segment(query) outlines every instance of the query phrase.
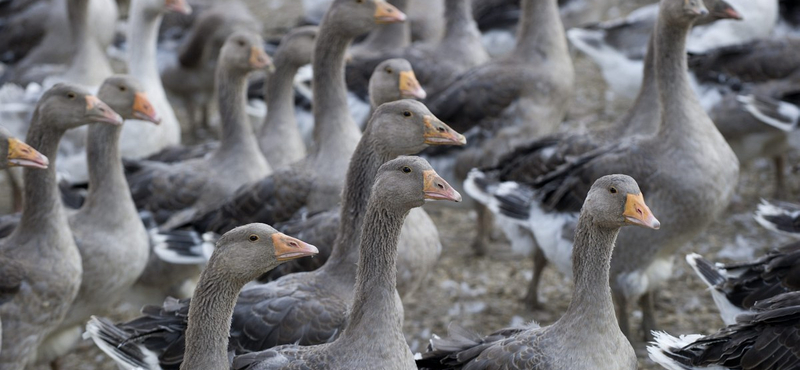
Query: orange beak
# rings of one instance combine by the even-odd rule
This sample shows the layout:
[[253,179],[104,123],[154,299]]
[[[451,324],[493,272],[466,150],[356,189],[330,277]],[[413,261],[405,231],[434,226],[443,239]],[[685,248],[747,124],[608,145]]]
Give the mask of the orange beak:
[[271,58],[267,55],[263,48],[255,46],[251,47],[251,52],[249,62],[252,67],[256,69],[261,69],[270,66],[270,71],[271,73],[274,69]]
[[8,152],[7,159],[10,166],[16,166],[46,169],[49,164],[48,158],[23,142],[15,138],[8,138]]
[[386,24],[402,22],[406,21],[406,15],[398,9],[392,5],[383,0],[375,0],[376,9],[374,15],[375,22],[379,24]]
[[85,99],[86,101],[86,111],[85,115],[91,122],[98,123],[105,123],[115,125],[121,125],[123,122],[123,118],[98,98],[92,95],[86,95]]
[[660,223],[654,216],[644,201],[643,195],[641,194],[628,194],[625,205],[625,209],[623,215],[628,223],[653,229],[660,229]]
[[417,80],[413,71],[401,71],[399,74],[399,87],[402,97],[407,98],[413,98],[421,100],[426,98],[427,95],[425,91]]
[[161,120],[155,110],[153,106],[149,101],[145,93],[141,92],[135,94],[134,99],[133,110],[133,114],[134,118],[142,120],[151,122],[155,124],[159,124]]
[[168,10],[187,15],[191,13],[192,9],[186,0],[165,0],[165,5]]
[[307,256],[311,256],[319,253],[318,249],[314,246],[306,243],[295,238],[286,235],[282,233],[276,233],[272,235],[273,243],[277,260],[282,262]]
[[456,145],[458,146],[466,144],[466,138],[461,134],[457,132],[441,121],[437,118],[431,115],[424,116],[425,127],[423,136],[425,139],[425,143],[429,145]]
[[447,200],[456,202],[460,202],[462,199],[461,195],[454,189],[433,170],[427,170],[423,172],[424,180],[424,189],[425,199],[436,200]]

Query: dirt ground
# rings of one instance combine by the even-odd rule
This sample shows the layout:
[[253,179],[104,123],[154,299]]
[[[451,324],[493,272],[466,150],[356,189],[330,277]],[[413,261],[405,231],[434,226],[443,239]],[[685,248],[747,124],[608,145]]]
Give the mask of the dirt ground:
[[[413,297],[404,301],[405,313],[405,332],[412,351],[423,351],[432,334],[445,335],[448,323],[456,322],[479,333],[485,334],[506,326],[535,320],[544,326],[553,322],[566,310],[571,297],[572,282],[551,268],[544,273],[540,293],[544,308],[532,312],[525,309],[521,302],[531,278],[532,260],[514,254],[502,236],[492,243],[485,257],[475,257],[470,248],[474,232],[475,213],[464,208],[435,208],[429,210],[440,231],[443,251],[439,265],[430,275],[429,280]],[[761,198],[769,198],[773,191],[773,168],[768,160],[760,160],[742,169],[737,194],[728,209],[708,230],[682,248],[670,284],[658,293],[656,304],[659,328],[672,334],[711,333],[724,326],[709,294],[682,258],[686,253],[697,252],[714,261],[741,261],[761,255],[767,250],[783,245],[791,239],[764,230],[753,219],[752,214]],[[627,108],[630,102],[613,100],[606,96],[603,81],[595,65],[584,56],[573,53],[577,76],[576,96],[564,129],[578,125],[602,124],[611,121]],[[117,369],[111,361],[88,341],[84,341],[75,352],[61,359],[61,369],[105,370]],[[661,369],[647,358],[644,343],[635,344],[641,369]],[[789,173],[787,178],[789,187],[789,200],[797,201],[800,190],[797,173]],[[137,309],[130,307],[117,309],[116,319],[130,318],[137,314]],[[798,163],[798,152],[792,152],[787,163]],[[635,310],[633,324],[636,328],[642,312]],[[634,0],[628,6],[649,2],[642,0]]]

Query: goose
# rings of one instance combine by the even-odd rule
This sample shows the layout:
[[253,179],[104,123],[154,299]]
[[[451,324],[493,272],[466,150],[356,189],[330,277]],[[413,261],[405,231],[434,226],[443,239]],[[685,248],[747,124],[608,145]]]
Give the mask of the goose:
[[[622,233],[612,264],[611,281],[622,331],[633,338],[628,323],[627,301],[638,299],[643,311],[642,329],[646,338],[656,324],[653,309],[653,290],[670,277],[675,251],[710,224],[730,202],[739,175],[739,163],[730,147],[701,107],[689,83],[685,53],[686,37],[693,21],[708,12],[700,1],[662,0],[654,43],[656,52],[654,68],[661,110],[657,132],[648,135],[625,137],[610,143],[593,143],[589,135],[576,135],[564,140],[546,138],[524,145],[501,159],[496,166],[471,171],[464,188],[477,200],[488,206],[508,233],[514,236],[518,227],[532,231],[543,254],[566,275],[571,268],[572,234],[579,206],[591,181],[610,172],[625,172],[640,179],[640,185],[650,194],[651,204],[659,208],[668,224],[658,235],[642,230],[630,230]],[[555,145],[552,149],[540,151],[542,147]]]
[[[16,166],[42,169],[46,169],[50,163],[47,157],[43,155],[28,145],[18,139],[14,138],[8,130],[0,125],[0,169],[5,169]],[[20,289],[24,275],[24,270],[21,264],[12,259],[0,256],[0,266],[2,266],[2,270],[0,270],[0,306],[11,300]],[[2,347],[2,323],[0,323],[0,350]]]
[[686,260],[695,272],[708,287],[726,325],[734,324],[738,315],[745,313],[751,313],[754,306],[760,301],[788,292],[800,290],[800,282],[796,277],[800,271],[800,243],[793,243],[772,251],[764,256],[753,261],[729,264],[711,263],[698,254],[693,253],[686,256]]
[[762,201],[758,208],[755,218],[758,223],[767,229],[773,231],[790,235],[797,237],[800,233],[800,206],[794,204],[783,202],[774,202]]
[[135,159],[144,157],[160,150],[167,146],[180,143],[180,125],[168,100],[161,81],[156,63],[156,56],[158,29],[164,14],[169,11],[187,14],[191,12],[191,8],[185,0],[131,0],[129,15],[127,41],[128,73],[142,82],[144,89],[162,120],[159,125],[149,125],[143,122],[133,123],[124,126],[120,142],[122,157]]
[[[613,20],[582,28],[573,28],[567,31],[567,37],[572,44],[592,59],[599,67],[608,86],[616,95],[632,99],[640,84],[643,58],[648,38],[658,17],[658,4],[652,4],[636,10],[623,19]],[[743,0],[708,0],[706,4],[710,11],[709,15],[697,25],[689,37],[688,50],[697,53],[719,46],[735,44],[768,36],[777,19],[777,0],[754,2]],[[717,38],[722,35],[724,39]]]
[[[92,314],[101,314],[110,311],[144,271],[149,255],[149,239],[131,198],[124,176],[118,142],[122,127],[96,123],[88,126],[86,158],[90,177],[88,194],[82,207],[68,216],[70,228],[81,256],[83,273],[79,290],[66,315],[56,330],[52,331],[38,349],[37,362],[51,363],[71,350],[79,341],[81,327]],[[124,119],[142,119],[155,123],[159,122],[159,118],[139,83],[130,76],[119,75],[106,78],[97,95]]]
[[216,73],[216,81],[223,128],[220,146],[205,157],[172,164],[142,161],[130,164],[127,176],[133,198],[137,206],[155,213],[158,223],[182,222],[182,218],[191,217],[196,210],[215,206],[241,186],[259,179],[272,171],[260,150],[245,112],[247,75],[272,63],[270,58],[265,54],[261,37],[255,34],[236,32],[229,37],[222,49]]
[[[593,127],[586,131],[559,133],[554,134],[528,144],[529,155],[539,161],[554,163],[550,158],[553,153],[557,153],[556,158],[565,158],[572,155],[580,155],[595,145],[601,145],[615,143],[622,137],[629,137],[635,135],[649,135],[657,132],[661,123],[660,105],[658,88],[656,82],[655,61],[658,52],[655,48],[657,34],[652,31],[646,50],[643,69],[643,79],[641,87],[632,107],[612,124],[599,127]],[[512,225],[505,225],[503,229],[510,240],[513,251],[532,252],[533,262],[533,275],[524,302],[528,309],[539,308],[538,287],[542,273],[548,262],[543,250],[536,245],[535,238],[523,228]],[[486,153],[497,155],[520,139],[515,130],[501,130],[496,136],[483,145]],[[478,212],[478,234],[473,245],[473,251],[479,255],[485,253],[486,238],[491,226],[491,217],[487,217],[486,212]],[[489,155],[480,156],[480,152],[472,151],[460,155],[467,160],[461,160],[456,170],[467,171],[470,157],[478,155],[479,160],[485,157],[498,160]],[[561,272],[567,273],[569,260],[561,268]],[[478,198],[479,202],[485,202],[485,198]]]
[[798,345],[796,337],[800,334],[800,292],[790,292],[756,302],[751,313],[740,315],[735,322],[711,335],[684,335],[674,337],[664,332],[655,333],[655,342],[648,346],[649,357],[655,362],[669,370],[689,370],[712,369],[719,370],[740,369],[744,370],[757,369],[788,370],[800,367],[800,357],[797,353]]
[[[343,204],[335,244],[325,265],[315,271],[290,274],[270,283],[253,285],[240,292],[231,327],[231,341],[237,349],[247,351],[261,350],[282,344],[295,343],[306,345],[328,342],[338,335],[346,322],[348,308],[353,298],[356,275],[355,267],[359,257],[359,237],[365,215],[365,208],[372,188],[362,185],[372,183],[381,164],[402,154],[414,154],[428,145],[448,141],[456,144],[463,138],[431,116],[423,104],[409,99],[385,104],[378,108],[361,140],[348,169],[348,180],[343,197]],[[182,332],[185,327],[187,301],[176,302],[169,301],[162,307],[147,309],[144,316],[125,323],[104,327],[101,331],[121,341],[108,343],[122,352],[134,351],[125,342],[137,347],[138,356],[162,358],[162,365],[174,365],[182,360],[182,335],[174,335]]]
[[642,192],[634,179],[626,175],[607,175],[596,180],[585,197],[575,232],[575,252],[573,256],[573,278],[575,282],[573,297],[564,315],[551,326],[541,327],[536,323],[502,329],[482,338],[451,323],[449,336],[445,338],[432,337],[429,350],[416,361],[419,369],[638,369],[637,360],[633,348],[618,326],[609,281],[612,254],[617,236],[622,226],[633,225],[656,230],[661,226],[645,203]]
[[[462,183],[469,169],[492,163],[502,154],[514,147],[521,138],[533,138],[554,132],[565,116],[573,95],[575,74],[558,12],[558,3],[554,0],[523,0],[516,45],[510,54],[467,71],[443,91],[431,99],[430,106],[432,111],[464,132],[475,127],[478,132],[472,135],[480,138],[465,152],[452,155],[453,150],[441,150],[439,154],[430,153],[432,161],[443,168],[452,169],[452,174],[445,172],[445,176],[455,183]],[[473,203],[478,216],[476,228],[478,232],[473,244],[473,250],[478,254],[482,254],[492,228],[490,213],[483,206]],[[496,135],[497,139],[485,144],[480,143]]]
[[354,60],[347,65],[346,74],[349,89],[362,96],[367,93],[367,82],[372,72],[381,61],[391,58],[402,58],[408,60],[412,65],[423,88],[432,95],[442,90],[455,80],[457,76],[471,68],[475,67],[489,61],[489,57],[482,44],[479,31],[472,17],[472,0],[445,0],[445,16],[446,28],[444,34],[439,42],[425,43],[416,43],[404,49],[396,49],[374,56],[365,56]]
[[[3,82],[10,82],[24,86],[33,83],[41,84],[49,76],[64,73],[70,66],[75,72],[83,68],[72,59],[85,57],[93,63],[104,64],[98,66],[98,70],[108,68],[108,61],[100,54],[112,43],[118,14],[117,2],[113,0],[90,0],[86,9],[89,15],[85,19],[92,19],[86,25],[88,32],[82,35],[73,31],[77,24],[73,21],[83,18],[74,11],[82,12],[84,1],[76,2],[64,0],[43,2],[48,13],[42,23],[46,29],[45,34],[41,41],[22,58],[4,73],[2,78]],[[26,33],[31,32],[32,26],[27,24],[24,29]],[[96,87],[103,82],[101,78],[91,85]],[[75,82],[83,84],[83,80]]]
[[[58,326],[78,292],[82,275],[81,258],[72,236],[66,215],[58,197],[54,160],[46,170],[25,169],[24,208],[20,224],[9,236],[0,241],[0,252],[5,257],[17,261],[22,267],[24,272],[20,290],[11,301],[0,307],[0,317],[3,323],[3,347],[0,353],[0,366],[4,369],[23,369],[34,360],[36,349],[47,334]],[[59,141],[66,130],[89,123],[121,124],[123,119],[104,103],[80,87],[64,84],[57,84],[43,95],[34,113],[26,142],[49,158],[55,158]]]
[[[194,129],[192,134],[197,135],[197,130],[209,130],[210,104],[214,104],[214,73],[221,48],[228,37],[236,31],[244,31],[259,34],[263,33],[262,27],[253,17],[246,6],[239,1],[228,1],[213,5],[199,15],[184,38],[176,61],[164,68],[161,74],[163,84],[170,97],[176,98],[183,103],[188,114],[189,127]],[[197,117],[199,111],[201,117]]]
[[[411,44],[411,37],[410,22],[402,22],[398,23],[393,23],[380,26],[368,34],[363,41],[351,46],[349,50],[350,59],[359,59],[377,55],[406,47]],[[388,0],[387,2],[394,6],[400,11],[406,13],[409,0]],[[363,84],[365,86],[368,82]]]
[[294,92],[293,79],[300,67],[311,63],[314,44],[317,36],[317,27],[306,26],[294,29],[283,37],[274,57],[275,70],[270,75],[264,89],[267,106],[267,114],[258,133],[259,139],[259,146],[270,164],[274,168],[282,168],[298,161],[306,156],[306,148],[298,128],[294,110]]
[[[187,332],[187,357],[195,361],[190,369],[205,368],[224,369],[229,367],[226,348],[218,346],[227,344],[227,340],[221,341],[216,338],[208,338],[211,327],[221,327],[219,333],[230,331],[228,325],[236,296],[243,286],[255,277],[274,268],[285,261],[314,255],[318,252],[314,246],[280,233],[269,225],[253,223],[235,228],[224,235],[217,241],[216,249],[198,283],[195,293],[195,303],[190,309],[188,315],[189,320]],[[112,357],[124,369],[161,369],[152,359],[136,360],[129,357]],[[105,320],[93,316],[87,325],[87,333],[93,336],[98,335],[98,329],[105,324]],[[115,354],[115,349],[101,346],[102,350],[111,355]],[[106,345],[98,340],[97,344]],[[214,318],[205,318],[211,314]],[[202,357],[203,362],[196,362]]]
[[181,226],[189,225],[201,232],[211,231],[222,233],[237,225],[255,221],[273,224],[287,220],[303,208],[306,212],[315,213],[332,208],[339,202],[345,175],[344,170],[358,142],[360,132],[350,116],[346,101],[346,88],[344,82],[344,59],[347,46],[358,35],[369,31],[378,24],[405,21],[405,15],[383,0],[365,0],[361,2],[346,0],[336,0],[331,5],[320,26],[313,53],[314,79],[314,131],[315,145],[306,158],[238,190],[224,205],[198,215]]
[[251,369],[255,370],[312,368],[317,369],[357,369],[372,368],[392,370],[417,368],[402,332],[403,314],[402,304],[395,288],[396,273],[397,245],[404,218],[411,209],[422,206],[427,200],[461,201],[461,195],[438,175],[424,159],[417,157],[401,157],[383,164],[378,171],[370,198],[366,208],[361,236],[361,249],[356,276],[355,289],[352,307],[349,311],[347,323],[338,338],[329,343],[306,347],[292,344],[275,347],[264,351],[245,354],[234,358],[232,368],[238,370]]

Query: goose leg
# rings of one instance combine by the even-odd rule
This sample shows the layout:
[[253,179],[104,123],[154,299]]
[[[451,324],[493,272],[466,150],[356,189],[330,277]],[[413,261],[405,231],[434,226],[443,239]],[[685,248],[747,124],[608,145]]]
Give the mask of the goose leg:
[[655,293],[652,290],[642,295],[639,300],[639,304],[643,314],[641,326],[643,333],[643,338],[645,342],[649,342],[653,340],[652,331],[656,329],[655,309],[654,308]]
[[524,302],[527,309],[532,310],[537,309],[541,307],[538,296],[538,288],[543,270],[547,266],[548,262],[542,250],[536,246],[533,253],[533,275],[526,297],[524,298]]
[[777,199],[785,199],[786,194],[785,181],[785,154],[780,154],[773,157],[773,161],[775,168],[775,190],[774,197]]
[[493,218],[489,210],[483,205],[476,202],[475,203],[474,207],[477,214],[477,233],[472,244],[472,250],[476,256],[482,256],[486,254],[486,249],[489,243],[490,236],[493,229]]

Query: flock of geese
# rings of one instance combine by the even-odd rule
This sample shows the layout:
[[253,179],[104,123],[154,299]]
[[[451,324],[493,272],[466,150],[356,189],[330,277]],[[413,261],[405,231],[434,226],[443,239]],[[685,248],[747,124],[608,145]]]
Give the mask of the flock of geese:
[[[88,337],[122,369],[636,369],[638,359],[631,344],[649,340],[649,358],[667,369],[799,369],[800,360],[800,243],[789,244],[753,261],[716,265],[693,253],[685,259],[707,285],[726,325],[713,335],[672,335],[659,331],[653,295],[669,281],[680,249],[720,217],[735,195],[740,165],[761,157],[774,159],[777,196],[786,195],[785,158],[799,120],[797,15],[790,0],[661,0],[622,19],[575,28],[578,10],[594,15],[611,0],[444,0],[432,25],[415,24],[405,12],[436,12],[434,2],[410,0],[332,0],[321,18],[284,31],[278,47],[264,42],[265,25],[254,17],[259,2],[219,2],[186,23],[192,8],[185,0],[130,0],[124,42],[113,38],[119,11],[114,0],[0,1],[7,50],[0,96],[0,166],[7,178],[0,186],[19,212],[0,217],[0,370],[20,370],[46,363],[58,369],[58,360]],[[425,353],[412,353],[403,334],[403,300],[416,293],[440,258],[442,248],[436,226],[421,206],[430,201],[460,202],[464,191],[477,214],[473,252],[484,255],[494,224],[500,227],[516,250],[532,254],[535,268],[525,305],[538,307],[541,272],[549,263],[574,281],[573,299],[559,320],[544,328],[535,323],[505,328],[483,337],[453,322],[446,337],[433,336]],[[635,99],[631,108],[609,125],[559,132],[576,91],[570,44],[597,62],[612,94]],[[755,219],[770,231],[800,235],[800,205],[764,201]],[[170,15],[183,40],[172,60],[163,62],[161,20]],[[105,317],[123,300],[144,307],[139,318],[115,323]],[[180,141],[217,132],[218,138],[194,146]],[[631,305],[641,307],[641,328],[631,328]],[[128,55],[120,67],[111,55],[122,46]],[[266,115],[253,104],[257,97],[266,101]],[[364,123],[350,111],[364,110]]]

